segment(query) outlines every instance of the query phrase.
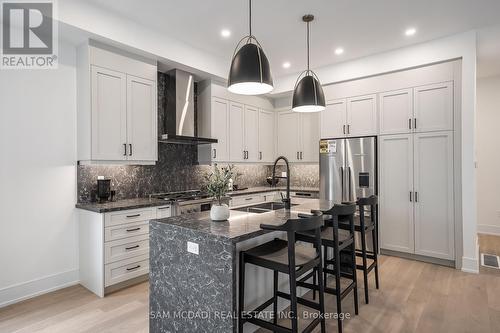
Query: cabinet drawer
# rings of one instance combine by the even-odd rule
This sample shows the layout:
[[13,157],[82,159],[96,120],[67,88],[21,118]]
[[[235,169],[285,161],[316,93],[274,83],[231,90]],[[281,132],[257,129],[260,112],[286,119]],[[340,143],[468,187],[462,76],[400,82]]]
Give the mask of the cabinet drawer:
[[120,261],[105,265],[105,287],[106,287],[149,273],[149,255],[144,255],[142,256],[136,257],[129,259]]
[[155,209],[157,210],[156,214],[156,218],[160,219],[172,216],[172,210],[170,205],[166,206],[164,206],[158,207]]
[[105,264],[142,255],[149,253],[149,235],[141,235],[143,236],[138,236],[121,239],[110,242],[106,242],[104,245],[105,259]]
[[104,231],[104,238],[105,242],[107,242],[129,237],[141,235],[145,235],[149,234],[149,221],[139,221],[141,222],[128,223],[128,224],[106,227]]
[[266,199],[264,195],[253,195],[251,196],[241,196],[233,197],[231,201],[231,207],[243,206],[264,202]]
[[106,213],[105,216],[105,227],[109,227],[111,226],[129,223],[143,221],[148,221],[151,219],[155,218],[155,212],[154,208],[148,208],[144,209],[139,209]]

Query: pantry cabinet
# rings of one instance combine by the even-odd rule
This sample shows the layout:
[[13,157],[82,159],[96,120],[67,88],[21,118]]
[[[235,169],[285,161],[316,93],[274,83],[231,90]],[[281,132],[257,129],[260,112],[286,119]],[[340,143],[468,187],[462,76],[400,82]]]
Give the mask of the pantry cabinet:
[[118,50],[112,51],[88,44],[79,46],[77,54],[77,145],[78,159],[81,164],[104,163],[137,164],[154,164],[157,159],[157,71],[156,62],[122,53]]
[[404,89],[401,90],[386,92],[379,94],[379,119],[380,133],[381,135],[390,134],[409,133],[412,131],[413,119],[413,89]]
[[388,135],[379,137],[380,183],[379,193],[380,197],[380,226],[381,248],[401,252],[448,260],[454,260],[455,256],[454,252],[453,181],[453,133],[449,131],[408,134]]

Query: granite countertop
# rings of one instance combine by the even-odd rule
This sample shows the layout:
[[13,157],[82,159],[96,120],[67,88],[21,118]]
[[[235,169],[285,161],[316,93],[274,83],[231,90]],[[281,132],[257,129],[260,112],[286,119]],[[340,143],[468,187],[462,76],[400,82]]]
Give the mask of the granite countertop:
[[281,225],[291,218],[298,218],[298,213],[309,213],[313,210],[328,210],[333,206],[333,202],[316,199],[293,198],[291,204],[298,204],[289,211],[282,209],[264,213],[250,213],[231,210],[229,220],[224,222],[213,222],[210,218],[210,212],[203,212],[152,220],[151,222],[161,228],[162,224],[175,226],[199,232],[217,237],[230,239],[234,244],[269,232],[260,228],[260,224]]
[[[286,190],[286,186],[279,186],[275,187],[267,186],[261,186],[259,187],[253,187],[242,190],[240,190],[229,192],[226,194],[229,196],[247,195],[250,194],[266,192],[271,192],[279,190]],[[290,186],[290,191],[295,192],[319,192],[319,188],[315,187],[306,187],[294,186]]]
[[162,206],[169,205],[171,202],[160,199],[152,198],[135,198],[133,199],[127,199],[119,200],[111,202],[99,203],[95,202],[87,203],[77,203],[75,208],[78,208],[95,212],[100,213],[133,209],[151,207]]

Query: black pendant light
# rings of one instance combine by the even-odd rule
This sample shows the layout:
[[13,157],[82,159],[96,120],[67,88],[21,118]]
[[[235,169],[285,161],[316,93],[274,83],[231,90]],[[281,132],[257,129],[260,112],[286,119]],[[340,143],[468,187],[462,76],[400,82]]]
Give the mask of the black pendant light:
[[[245,36],[239,41],[233,54],[228,80],[228,90],[233,93],[247,95],[258,95],[268,93],[273,90],[273,81],[271,73],[269,61],[263,51],[261,46],[257,40],[252,34],[251,17],[251,11],[252,7],[251,0],[249,0],[249,35]],[[239,48],[242,43],[244,45]]]
[[303,16],[303,21],[306,22],[307,28],[307,69],[301,73],[297,79],[294,89],[292,104],[292,110],[296,112],[318,112],[325,109],[325,100],[323,90],[318,78],[314,72],[310,70],[309,57],[310,52],[309,49],[309,23],[315,19],[313,15],[308,14]]

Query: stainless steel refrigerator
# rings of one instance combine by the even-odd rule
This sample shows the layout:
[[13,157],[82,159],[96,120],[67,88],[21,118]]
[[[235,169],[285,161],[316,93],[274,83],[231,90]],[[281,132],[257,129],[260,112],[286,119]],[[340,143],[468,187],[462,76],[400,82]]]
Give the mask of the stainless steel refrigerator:
[[336,202],[354,201],[358,198],[377,194],[377,164],[376,137],[361,137],[358,138],[322,139],[320,142],[320,199],[329,200]]

